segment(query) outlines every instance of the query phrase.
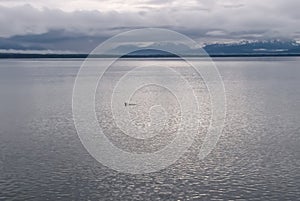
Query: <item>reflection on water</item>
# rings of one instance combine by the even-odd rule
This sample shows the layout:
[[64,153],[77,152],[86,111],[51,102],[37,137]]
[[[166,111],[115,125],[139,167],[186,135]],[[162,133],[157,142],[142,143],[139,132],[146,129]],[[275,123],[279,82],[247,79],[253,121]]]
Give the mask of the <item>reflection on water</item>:
[[[82,61],[78,60],[0,60],[0,69],[0,200],[143,200],[186,200],[213,199],[282,200],[295,200],[299,198],[299,165],[300,75],[299,58],[251,58],[217,59],[216,62],[225,84],[227,99],[227,116],[224,131],[216,147],[208,157],[201,161],[196,158],[207,127],[210,115],[209,99],[205,85],[195,72],[185,66],[183,62],[176,60],[123,60],[113,67],[99,84],[108,90],[97,89],[96,108],[97,116],[107,135],[115,145],[127,151],[148,152],[158,150],[174,138],[173,134],[176,130],[180,112],[175,98],[166,90],[153,86],[139,89],[131,101],[140,104],[133,109],[131,114],[136,116],[134,125],[145,128],[149,122],[161,123],[165,125],[158,135],[153,135],[148,141],[136,139],[123,134],[117,129],[107,104],[109,91],[124,72],[135,66],[156,64],[171,66],[183,75],[192,84],[201,103],[201,126],[196,140],[188,152],[173,165],[159,172],[142,175],[132,175],[119,173],[101,165],[90,156],[82,145],[77,135],[72,118],[72,91],[75,78]],[[157,101],[161,102],[170,115],[165,122],[151,120],[145,111]],[[160,78],[158,73],[152,76],[167,80],[172,84],[172,77]],[[154,113],[161,112],[157,107]]]

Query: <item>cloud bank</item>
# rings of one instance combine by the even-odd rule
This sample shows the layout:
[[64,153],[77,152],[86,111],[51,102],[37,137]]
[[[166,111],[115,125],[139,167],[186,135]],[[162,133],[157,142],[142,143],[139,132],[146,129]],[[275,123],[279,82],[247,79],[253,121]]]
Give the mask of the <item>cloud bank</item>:
[[300,13],[298,9],[300,5],[300,0],[207,0],[191,1],[171,0],[165,1],[153,0],[139,1],[131,0],[126,2],[117,0],[116,1],[78,0],[60,1],[56,0],[48,1],[42,0],[38,1],[0,0],[0,49],[12,48],[18,44],[21,49],[31,48],[69,50],[78,50],[78,45],[82,46],[84,51],[88,51],[105,39],[120,32],[137,28],[152,27],[168,28],[187,35],[200,43],[205,43],[244,40],[257,40],[281,38],[300,40]]

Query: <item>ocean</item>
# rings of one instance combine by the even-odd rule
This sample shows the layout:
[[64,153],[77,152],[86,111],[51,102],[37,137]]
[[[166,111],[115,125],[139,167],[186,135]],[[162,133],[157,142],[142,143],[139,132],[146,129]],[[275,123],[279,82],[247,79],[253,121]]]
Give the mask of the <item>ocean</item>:
[[[162,73],[152,66],[168,67],[177,72],[190,84],[199,103],[199,119],[201,126],[196,130],[194,141],[179,159],[162,169],[150,173],[134,174],[118,171],[96,160],[88,151],[82,143],[75,127],[72,110],[72,97],[76,76],[83,63],[83,59],[0,59],[0,200],[239,200],[296,200],[300,198],[300,64],[300,57],[240,57],[238,58],[213,58],[224,84],[226,99],[226,114],[224,127],[215,147],[205,158],[199,159],[198,155],[212,116],[209,90],[200,75],[183,61],[177,58],[121,59],[105,72],[95,92],[95,113],[103,132],[116,147],[130,153],[153,153],[165,147],[176,137],[182,112],[179,99],[186,96],[186,92],[171,74]],[[129,121],[136,129],[128,128],[128,119],[121,119],[113,114],[111,103],[112,94],[122,93],[122,88],[131,87],[118,84],[122,77],[134,67],[149,66],[140,69],[138,74],[130,74],[132,80],[143,80],[145,76],[169,86],[150,85],[138,87],[130,100],[133,105],[125,106],[126,100],[120,100],[119,107],[130,110]],[[123,129],[118,128],[119,124],[126,125]],[[204,66],[208,61],[204,59],[202,61]],[[91,77],[96,75],[91,74],[84,76]],[[113,91],[116,85],[120,87]]]

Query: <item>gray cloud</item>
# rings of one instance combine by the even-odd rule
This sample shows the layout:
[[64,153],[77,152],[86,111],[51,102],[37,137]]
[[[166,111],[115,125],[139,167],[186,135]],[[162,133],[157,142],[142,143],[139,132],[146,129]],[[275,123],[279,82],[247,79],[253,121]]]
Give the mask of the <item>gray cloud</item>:
[[[300,1],[296,0],[280,0],[276,1],[272,0],[210,0],[188,1],[174,0],[166,1],[148,0],[143,2],[134,0],[128,1],[121,9],[122,1],[98,1],[94,0],[82,1],[66,1],[66,5],[75,5],[67,9],[63,6],[59,9],[62,4],[61,1],[52,0],[50,4],[43,0],[39,1],[21,1],[17,0],[11,1],[0,0],[0,31],[2,50],[6,44],[18,46],[41,48],[54,48],[72,50],[81,45],[85,51],[90,49],[106,38],[123,31],[135,28],[150,27],[159,27],[168,28],[188,35],[201,43],[205,43],[217,41],[238,40],[249,40],[273,38],[289,38],[299,40],[300,24],[300,13],[297,11],[300,6]],[[84,9],[78,10],[80,5],[84,5]]]

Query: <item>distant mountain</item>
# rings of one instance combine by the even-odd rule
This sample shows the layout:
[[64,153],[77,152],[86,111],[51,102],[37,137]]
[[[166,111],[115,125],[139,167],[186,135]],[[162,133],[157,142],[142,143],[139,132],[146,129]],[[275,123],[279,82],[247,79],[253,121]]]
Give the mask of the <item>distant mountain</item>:
[[[258,56],[260,55],[265,56],[272,55],[300,55],[300,44],[293,40],[267,40],[265,41],[244,41],[233,43],[225,43],[206,44],[203,48],[209,55],[214,56]],[[157,45],[148,45],[145,49],[133,52],[124,57],[140,57],[144,56],[149,57],[154,56],[152,57],[159,56],[169,57],[177,56],[170,53],[159,50],[155,50]],[[185,56],[195,56],[199,54],[199,49],[192,49],[186,46],[182,45],[173,46],[168,43],[166,44],[162,44],[159,46],[163,46],[163,45],[174,48],[179,48],[180,52]],[[121,53],[123,51],[127,49],[131,49],[133,47],[127,45],[121,46],[112,51]]]
[[178,56],[171,53],[159,50],[153,49],[145,49],[141,50],[135,51],[123,56],[124,57],[146,57],[144,56],[149,57],[176,57]]
[[[31,53],[32,57],[36,57],[39,53],[43,57],[52,56],[59,57],[60,54],[65,54],[66,57],[77,55],[84,58],[88,55],[89,44],[95,46],[100,43],[104,39],[96,38],[87,38],[75,35],[71,36],[64,32],[60,31],[53,31],[46,34],[23,36],[16,36],[8,38],[0,38],[0,58],[26,57],[26,52]],[[210,56],[291,56],[295,55],[300,56],[300,44],[293,40],[267,40],[263,41],[244,41],[232,43],[217,43],[204,45],[203,48]],[[199,52],[203,52],[196,48],[191,48],[184,44],[178,43],[164,42],[166,43],[154,43],[147,46],[139,47],[141,50],[130,53],[122,57],[177,57],[173,54],[159,50],[160,49],[168,49],[174,52],[180,52],[182,56],[199,56]],[[122,44],[112,49],[104,56],[115,55],[122,55],[129,50],[136,49],[136,44]],[[76,50],[72,53],[59,53],[60,50]],[[47,54],[47,50],[51,50],[53,55]],[[64,47],[66,47],[73,47],[70,49]],[[20,55],[25,54],[25,57]],[[72,41],[78,41],[75,43]]]
[[236,55],[261,55],[261,54],[265,55],[269,55],[292,54],[300,54],[300,44],[293,40],[267,40],[265,41],[243,41],[238,43],[220,44],[219,43],[206,45],[203,47],[209,55],[231,55],[233,54]]

